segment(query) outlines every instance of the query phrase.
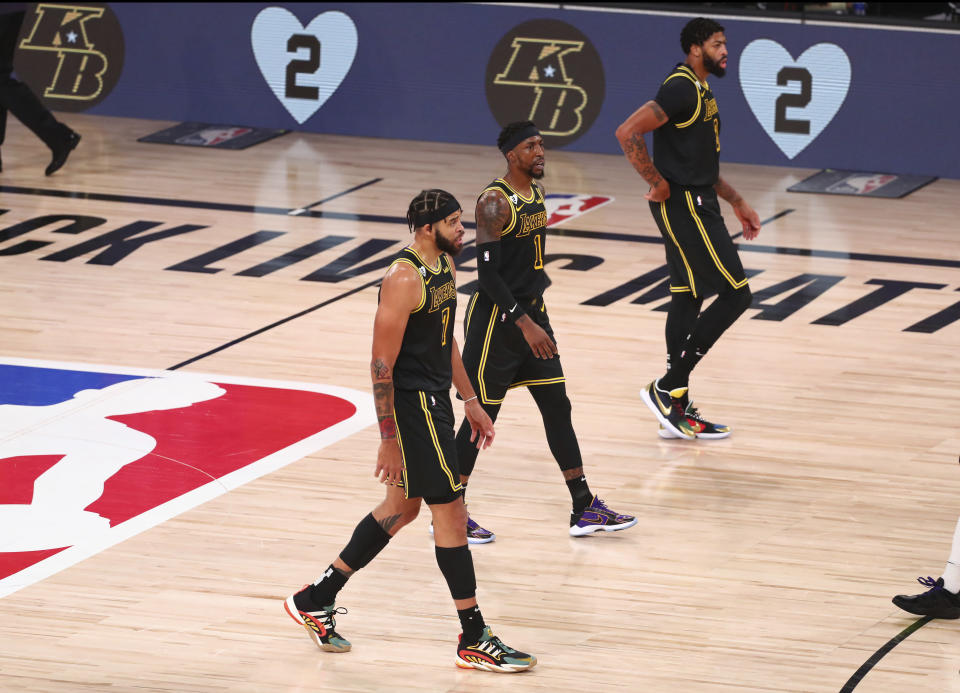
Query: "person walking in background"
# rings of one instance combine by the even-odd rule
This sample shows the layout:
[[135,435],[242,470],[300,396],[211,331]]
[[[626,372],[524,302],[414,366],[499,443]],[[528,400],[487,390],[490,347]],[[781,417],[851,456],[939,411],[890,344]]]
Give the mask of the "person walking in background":
[[[547,213],[544,202],[545,192],[538,180],[543,178],[545,162],[543,138],[533,121],[519,121],[504,126],[496,142],[509,168],[504,176],[491,182],[481,194],[476,206],[479,289],[471,296],[465,319],[464,365],[482,406],[494,421],[510,388],[527,387],[541,414],[548,445],[566,483],[572,503],[568,534],[575,536],[626,529],[638,523],[636,517],[615,512],[590,490],[584,472],[580,449],[571,418],[572,406],[566,390],[566,381],[542,294],[549,284],[544,268]],[[477,457],[477,450],[470,445],[471,422],[464,420],[457,434],[457,451],[464,494]],[[474,543],[487,543],[496,537],[470,518],[467,534]]]
[[891,600],[895,605],[911,614],[946,619],[960,619],[960,519],[957,520],[950,554],[941,577],[934,579],[930,577],[921,577],[917,579],[920,584],[930,588],[926,592],[916,595],[897,595]]
[[[58,121],[50,111],[31,90],[28,85],[13,77],[13,65],[18,35],[25,17],[25,3],[4,3],[0,8],[0,147],[5,139],[8,110],[48,146],[53,156],[44,173],[49,176],[64,166],[70,153],[78,146],[81,136],[66,125]],[[2,171],[2,159],[0,159],[0,171]]]

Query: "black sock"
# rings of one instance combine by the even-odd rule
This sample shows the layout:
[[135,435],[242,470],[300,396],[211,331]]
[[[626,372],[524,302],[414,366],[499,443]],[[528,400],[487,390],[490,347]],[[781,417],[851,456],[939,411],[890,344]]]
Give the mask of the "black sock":
[[298,609],[305,611],[315,611],[334,604],[337,595],[347,582],[348,576],[342,573],[331,564],[321,577],[314,583],[295,597],[295,604]]
[[677,363],[671,363],[671,369],[658,381],[658,388],[668,392],[677,388],[688,387],[689,377],[692,371],[706,353],[706,349],[694,345],[688,340],[686,348]]
[[667,390],[688,386],[689,376],[700,360],[722,335],[740,316],[751,305],[752,297],[749,287],[745,285],[737,290],[724,290],[699,316],[690,330],[690,336],[684,341],[680,358],[676,360],[671,347],[671,362],[669,371],[660,380],[660,389]]
[[465,644],[471,644],[477,642],[483,633],[485,625],[484,620],[478,606],[474,606],[461,610],[457,611],[461,624],[463,634],[461,642]]
[[582,473],[580,476],[567,480],[566,484],[571,495],[574,513],[580,514],[593,500],[593,495],[590,490],[585,477]]

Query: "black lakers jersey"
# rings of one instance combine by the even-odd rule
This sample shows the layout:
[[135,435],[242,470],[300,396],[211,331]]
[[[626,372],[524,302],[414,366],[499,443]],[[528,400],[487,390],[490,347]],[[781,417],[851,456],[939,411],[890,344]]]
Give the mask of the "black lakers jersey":
[[690,67],[681,63],[670,74],[661,85],[655,99],[670,120],[653,132],[653,153],[655,166],[668,181],[687,186],[713,186],[719,178],[720,124],[716,102],[707,84],[700,81]]
[[532,184],[532,194],[526,198],[516,191],[502,178],[498,178],[488,185],[481,195],[491,190],[498,190],[506,197],[511,209],[511,216],[500,233],[500,254],[499,273],[515,299],[521,302],[541,296],[547,286],[547,279],[544,269],[544,261],[547,214],[542,190],[538,185]]
[[419,305],[410,314],[394,369],[394,388],[406,390],[447,391],[451,387],[452,373],[451,362],[454,325],[457,301],[457,295],[450,257],[441,253],[435,268],[428,267],[413,247],[407,247],[400,251],[391,264],[404,263],[411,265],[421,277],[421,299]]

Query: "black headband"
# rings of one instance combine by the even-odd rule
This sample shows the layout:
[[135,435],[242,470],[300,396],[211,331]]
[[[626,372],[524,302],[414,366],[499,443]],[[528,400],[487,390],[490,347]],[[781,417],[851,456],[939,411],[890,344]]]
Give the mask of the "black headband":
[[534,136],[539,136],[541,133],[535,125],[532,124],[515,133],[507,140],[503,144],[500,148],[501,152],[505,155],[523,141]]
[[413,228],[417,229],[427,224],[432,224],[443,219],[461,209],[460,203],[451,195],[448,201],[435,210],[431,210],[419,212],[414,216],[413,224]]

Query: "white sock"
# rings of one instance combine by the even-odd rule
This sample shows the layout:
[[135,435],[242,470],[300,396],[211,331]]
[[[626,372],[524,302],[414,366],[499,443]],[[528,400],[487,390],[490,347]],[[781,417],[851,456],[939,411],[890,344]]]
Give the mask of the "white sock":
[[952,549],[947,563],[943,573],[944,587],[947,590],[955,594],[960,592],[960,520],[959,518],[953,537]]

